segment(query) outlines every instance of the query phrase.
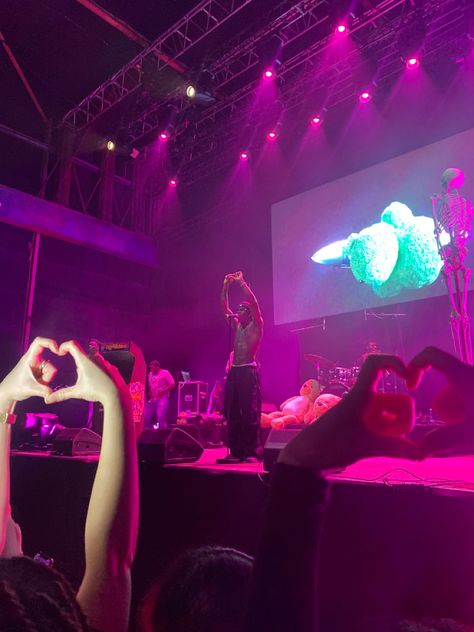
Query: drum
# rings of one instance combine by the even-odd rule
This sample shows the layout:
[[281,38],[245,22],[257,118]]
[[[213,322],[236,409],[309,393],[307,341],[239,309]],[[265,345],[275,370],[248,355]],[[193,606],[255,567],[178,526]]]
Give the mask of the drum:
[[335,395],[342,398],[349,392],[348,386],[344,383],[340,381],[333,380],[322,390],[321,394],[328,394]]
[[336,381],[340,382],[347,383],[351,380],[351,369],[344,367],[336,367],[330,370],[329,373],[331,381]]
[[353,366],[351,369],[351,379],[355,382],[360,372],[360,367],[358,366]]

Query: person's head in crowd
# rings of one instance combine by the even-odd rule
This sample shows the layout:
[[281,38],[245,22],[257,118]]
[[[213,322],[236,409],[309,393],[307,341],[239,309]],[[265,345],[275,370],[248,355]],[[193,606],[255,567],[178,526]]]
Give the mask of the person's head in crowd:
[[88,632],[89,628],[71,587],[65,578],[57,571],[28,557],[16,557],[9,559],[0,559],[0,630],[11,632],[16,632],[33,630],[37,632]]
[[143,632],[238,632],[242,629],[253,564],[253,559],[244,553],[231,548],[209,546],[187,551],[176,559],[163,576],[149,591],[142,604],[139,629]]
[[156,374],[159,372],[161,366],[159,361],[155,360],[154,360],[152,361],[151,361],[149,366],[150,368],[150,372],[155,375]]

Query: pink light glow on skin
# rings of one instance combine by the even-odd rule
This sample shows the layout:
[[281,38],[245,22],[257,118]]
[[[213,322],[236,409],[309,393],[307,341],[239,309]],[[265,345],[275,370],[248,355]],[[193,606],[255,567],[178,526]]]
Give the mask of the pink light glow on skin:
[[420,63],[418,58],[413,56],[406,61],[406,68],[409,69],[414,69],[419,67]]
[[313,127],[317,127],[321,124],[322,120],[320,116],[314,115],[310,120],[311,124]]
[[277,132],[274,130],[272,130],[268,132],[266,136],[267,140],[272,142],[276,140],[278,136]]
[[273,78],[274,75],[273,70],[269,69],[266,69],[263,74],[263,77],[268,80]]
[[177,179],[175,178],[171,178],[169,181],[169,185],[172,187],[176,187],[177,185]]
[[344,24],[342,23],[338,25],[337,26],[335,30],[336,34],[341,35],[347,32],[347,26]]
[[240,161],[244,162],[248,160],[249,156],[249,153],[246,151],[242,151],[240,154],[239,159],[240,157]]
[[359,101],[362,103],[366,103],[370,102],[372,98],[371,94],[367,91],[363,91],[359,96]]

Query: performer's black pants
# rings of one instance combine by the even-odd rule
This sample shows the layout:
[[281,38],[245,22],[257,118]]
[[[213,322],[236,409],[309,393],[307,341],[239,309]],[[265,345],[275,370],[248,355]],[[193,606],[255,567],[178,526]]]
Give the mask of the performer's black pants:
[[257,368],[253,366],[243,366],[241,367],[231,367],[226,380],[224,402],[224,414],[228,423],[228,445],[232,456],[243,458],[254,455],[256,450],[261,411],[261,397],[260,382]]

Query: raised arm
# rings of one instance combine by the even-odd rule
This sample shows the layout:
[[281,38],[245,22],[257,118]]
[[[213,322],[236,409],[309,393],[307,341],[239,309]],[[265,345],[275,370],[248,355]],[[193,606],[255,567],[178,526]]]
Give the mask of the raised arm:
[[129,391],[118,371],[98,355],[91,360],[75,341],[61,344],[60,354],[70,353],[75,360],[78,377],[76,385],[53,393],[44,400],[49,403],[75,398],[102,402],[104,409],[104,423],[101,453],[88,508],[85,530],[85,547],[86,569],[77,597],[91,627],[102,632],[126,632],[128,625],[131,591],[130,570],[135,551],[138,526],[138,482],[136,449]]
[[[11,517],[10,496],[10,451],[11,425],[15,420],[14,410],[16,402],[35,396],[45,397],[52,391],[48,385],[54,377],[56,370],[50,362],[42,359],[42,354],[46,348],[55,353],[59,352],[55,341],[43,338],[36,338],[26,353],[0,384],[0,528],[0,557],[13,554],[15,548],[14,543],[15,537],[9,537],[8,552],[6,546],[7,531],[13,536],[18,535],[18,530]],[[17,538],[16,554],[21,554],[21,538]]]
[[263,328],[263,319],[261,313],[260,308],[255,295],[247,283],[244,279],[242,271],[234,274],[235,279],[239,284],[247,301],[249,302],[250,312],[253,320],[260,330]]
[[235,277],[232,273],[225,276],[221,292],[221,308],[225,317],[229,320],[233,327],[236,325],[236,320],[232,311],[229,306],[228,299],[228,289],[230,284],[235,281]]

